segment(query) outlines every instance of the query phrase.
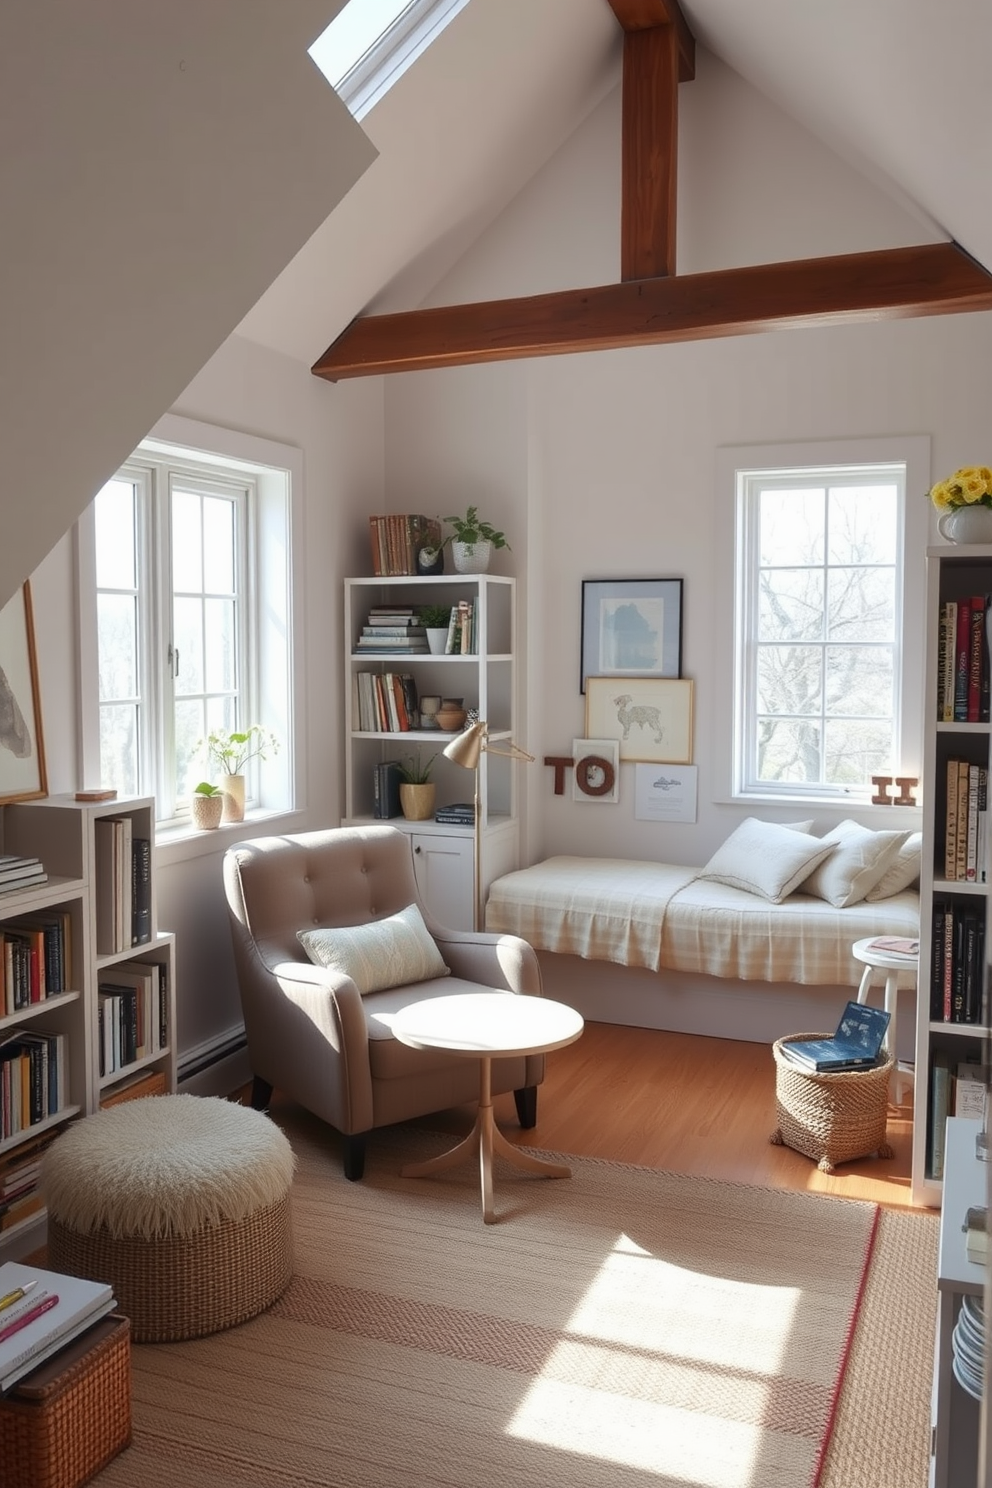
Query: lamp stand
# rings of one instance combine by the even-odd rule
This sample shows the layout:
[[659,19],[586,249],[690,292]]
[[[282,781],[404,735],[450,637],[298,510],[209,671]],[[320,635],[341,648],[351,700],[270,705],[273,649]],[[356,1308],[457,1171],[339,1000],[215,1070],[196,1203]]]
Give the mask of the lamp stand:
[[477,932],[483,928],[482,923],[481,827],[480,770],[477,763],[474,772],[474,810],[473,833],[474,872],[473,887],[473,929]]

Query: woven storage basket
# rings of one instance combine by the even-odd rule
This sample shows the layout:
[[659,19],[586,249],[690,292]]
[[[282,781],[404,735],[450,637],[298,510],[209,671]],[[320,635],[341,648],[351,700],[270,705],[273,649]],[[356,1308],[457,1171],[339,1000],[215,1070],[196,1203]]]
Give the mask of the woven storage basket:
[[115,1316],[95,1325],[33,1374],[26,1376],[0,1403],[0,1481],[4,1488],[80,1488],[132,1441],[129,1325],[127,1319]]
[[893,1157],[893,1150],[886,1140],[887,1107],[890,1075],[894,1062],[891,1054],[872,1069],[826,1073],[807,1072],[796,1066],[783,1052],[783,1046],[796,1040],[831,1037],[821,1033],[799,1033],[776,1041],[772,1048],[776,1066],[777,1127],[770,1139],[774,1144],[785,1145],[817,1161],[820,1170],[830,1173],[836,1164],[875,1154],[884,1158]]
[[48,1258],[53,1269],[112,1284],[118,1307],[129,1317],[135,1342],[168,1342],[206,1335],[246,1321],[268,1307],[286,1289],[292,1274],[290,1201],[288,1196],[239,1220],[225,1220],[187,1236],[155,1237],[112,1236],[104,1229],[82,1235],[48,1215]]

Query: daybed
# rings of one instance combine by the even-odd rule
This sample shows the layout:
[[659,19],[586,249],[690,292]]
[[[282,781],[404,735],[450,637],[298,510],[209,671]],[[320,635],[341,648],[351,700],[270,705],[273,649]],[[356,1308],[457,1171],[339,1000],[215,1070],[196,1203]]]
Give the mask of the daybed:
[[[873,833],[846,822],[823,838],[748,819],[703,868],[610,858],[558,856],[500,877],[491,885],[486,912],[487,930],[521,936],[538,951],[546,994],[574,1005],[587,1019],[769,1042],[800,1029],[832,1029],[847,998],[854,997],[864,968],[850,953],[855,940],[884,934],[919,937],[919,833]],[[913,1015],[898,1019],[900,1057],[912,1058]],[[902,977],[903,999],[912,997],[916,975]],[[791,860],[783,870],[773,857],[780,846]],[[814,867],[791,866],[793,856]]]

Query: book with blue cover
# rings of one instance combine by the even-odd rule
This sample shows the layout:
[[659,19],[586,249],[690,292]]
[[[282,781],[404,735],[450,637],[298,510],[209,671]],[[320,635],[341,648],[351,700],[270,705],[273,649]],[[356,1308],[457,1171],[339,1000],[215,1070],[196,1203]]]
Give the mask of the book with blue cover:
[[835,1034],[830,1037],[786,1041],[781,1047],[785,1055],[802,1068],[819,1073],[871,1068],[876,1065],[890,1019],[889,1011],[849,1000],[842,1014]]

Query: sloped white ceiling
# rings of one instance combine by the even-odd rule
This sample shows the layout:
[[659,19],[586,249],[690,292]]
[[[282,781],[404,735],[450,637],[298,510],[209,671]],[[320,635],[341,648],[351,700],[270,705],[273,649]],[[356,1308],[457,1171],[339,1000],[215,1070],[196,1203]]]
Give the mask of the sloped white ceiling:
[[21,0],[0,5],[0,118],[5,147],[0,157],[0,327],[0,445],[3,455],[0,605],[49,552],[101,485],[167,409],[373,158],[375,151],[308,57],[307,48],[340,7],[341,0],[173,0],[155,6],[127,0]]
[[[453,23],[363,122],[380,153],[378,160],[242,322],[240,334],[311,364],[358,313],[416,308],[621,78],[621,33],[607,0],[471,0]],[[890,198],[902,217],[919,223],[918,242],[952,238],[992,269],[992,138],[985,72],[992,52],[992,4],[977,0],[830,0],[682,0],[697,41]]]

